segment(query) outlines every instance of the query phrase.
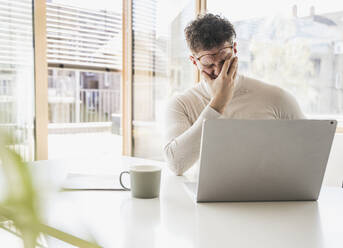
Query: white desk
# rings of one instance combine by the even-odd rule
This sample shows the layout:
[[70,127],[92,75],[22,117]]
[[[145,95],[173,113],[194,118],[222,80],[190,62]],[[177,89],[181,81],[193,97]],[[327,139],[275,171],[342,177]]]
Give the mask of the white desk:
[[[100,191],[66,192],[60,193],[51,201],[49,223],[53,226],[80,237],[92,237],[103,247],[153,248],[184,247],[190,248],[195,247],[237,247],[244,248],[261,247],[310,248],[343,247],[343,190],[339,188],[323,188],[318,202],[277,202],[255,203],[209,203],[195,204],[185,190],[182,184],[187,178],[174,176],[165,168],[162,174],[161,194],[159,199],[144,200],[131,198],[130,192]],[[130,164],[164,164],[159,162],[132,158],[122,158],[113,163],[111,159],[105,160],[86,160],[82,162],[68,161],[74,166],[71,170],[76,171],[81,168],[97,168],[103,172],[107,170],[111,173]],[[55,166],[61,163],[57,161],[43,161],[36,164]]]

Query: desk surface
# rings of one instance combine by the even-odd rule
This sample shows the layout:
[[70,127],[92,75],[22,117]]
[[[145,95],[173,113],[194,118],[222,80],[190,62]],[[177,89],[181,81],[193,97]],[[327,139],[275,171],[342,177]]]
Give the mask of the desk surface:
[[[189,248],[196,247],[264,247],[307,248],[343,247],[343,190],[339,188],[323,188],[318,201],[314,202],[272,202],[250,203],[194,203],[184,188],[183,183],[188,178],[172,176],[165,167],[162,174],[162,181],[160,198],[147,200],[131,198],[130,192],[106,191],[86,191],[57,193],[49,202],[46,217],[50,225],[80,237],[89,239],[90,237],[103,247],[147,247],[152,248],[185,247]],[[75,172],[83,168],[104,172],[113,173],[131,164],[158,164],[164,166],[161,162],[124,157],[115,159],[111,158],[102,161],[96,160],[64,160],[64,164],[69,163],[74,166],[68,169]],[[61,164],[61,161],[42,161],[35,164],[48,166]]]

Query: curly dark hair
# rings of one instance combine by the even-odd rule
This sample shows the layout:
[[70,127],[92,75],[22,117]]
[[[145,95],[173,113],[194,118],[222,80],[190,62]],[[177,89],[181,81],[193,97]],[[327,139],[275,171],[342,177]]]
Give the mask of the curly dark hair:
[[225,18],[218,15],[209,13],[200,15],[194,20],[189,23],[184,30],[187,42],[190,49],[194,52],[198,52],[202,50],[210,50],[215,47],[221,46],[223,44],[227,41],[232,42],[236,35],[233,25]]

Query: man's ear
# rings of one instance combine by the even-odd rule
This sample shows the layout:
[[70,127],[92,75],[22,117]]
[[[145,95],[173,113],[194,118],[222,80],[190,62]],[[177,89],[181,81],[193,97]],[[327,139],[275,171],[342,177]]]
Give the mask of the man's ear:
[[237,54],[237,42],[234,42],[233,47],[234,53]]
[[189,58],[193,65],[197,66],[196,60],[195,60],[194,56],[190,55]]

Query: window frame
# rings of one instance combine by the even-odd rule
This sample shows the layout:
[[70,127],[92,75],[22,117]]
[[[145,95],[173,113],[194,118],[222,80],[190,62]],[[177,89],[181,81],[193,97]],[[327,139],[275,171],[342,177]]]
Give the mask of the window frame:
[[[48,159],[48,68],[61,68],[60,64],[48,64],[47,59],[46,20],[46,0],[33,0],[34,12],[34,54],[35,59],[34,63],[35,79],[35,160],[43,160]],[[121,120],[122,130],[122,155],[132,156],[133,129],[132,116],[132,89],[132,36],[132,0],[122,0],[122,61],[121,106],[122,116]],[[206,11],[206,0],[194,0],[195,8],[195,16]],[[76,69],[88,70],[107,71],[107,68],[82,67]],[[194,73],[196,74],[195,83],[200,81],[200,72],[195,69]]]
[[34,74],[35,96],[35,107],[34,105],[35,113],[34,125],[35,151],[35,160],[44,160],[48,159],[48,71],[46,51],[47,51],[46,36],[46,0],[33,0],[33,27],[34,59]]

